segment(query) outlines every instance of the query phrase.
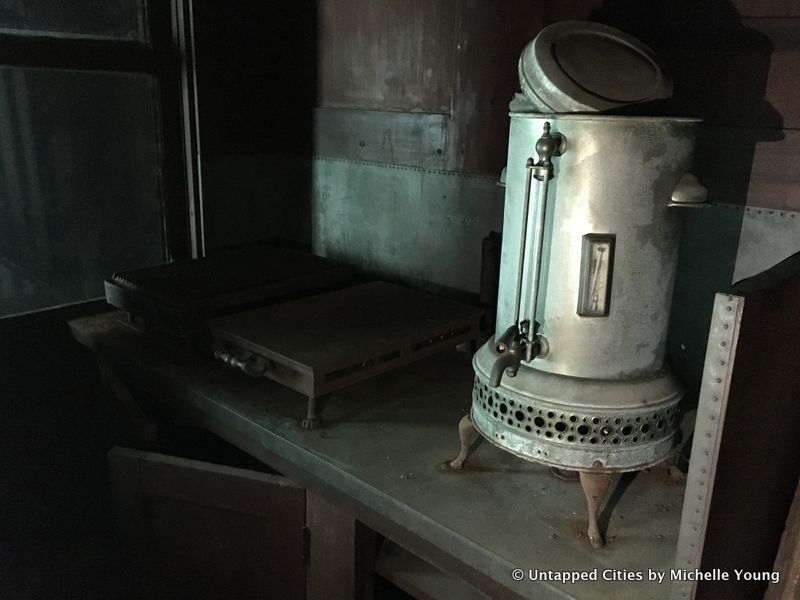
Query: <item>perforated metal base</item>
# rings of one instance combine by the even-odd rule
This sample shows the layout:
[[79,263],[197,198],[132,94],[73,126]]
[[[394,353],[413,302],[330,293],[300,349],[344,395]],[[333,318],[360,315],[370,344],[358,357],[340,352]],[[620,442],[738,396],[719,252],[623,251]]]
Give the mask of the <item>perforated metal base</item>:
[[522,458],[562,468],[584,470],[631,471],[651,466],[666,458],[673,446],[675,432],[679,423],[677,405],[682,395],[679,387],[668,373],[663,372],[651,378],[630,380],[593,380],[568,377],[545,372],[523,365],[515,377],[504,376],[498,388],[490,388],[488,383],[493,357],[483,346],[472,361],[476,374],[473,390],[472,417],[476,428],[489,441]]

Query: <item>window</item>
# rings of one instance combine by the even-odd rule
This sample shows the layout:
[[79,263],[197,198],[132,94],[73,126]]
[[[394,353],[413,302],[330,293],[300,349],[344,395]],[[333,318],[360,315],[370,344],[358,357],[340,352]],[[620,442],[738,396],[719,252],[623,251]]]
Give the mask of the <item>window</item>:
[[103,280],[115,271],[163,262],[166,257],[187,255],[188,215],[182,158],[179,68],[172,40],[171,13],[167,4],[155,1],[153,14],[138,0],[85,0],[66,4],[52,0],[18,1],[0,0],[0,317],[103,296]]

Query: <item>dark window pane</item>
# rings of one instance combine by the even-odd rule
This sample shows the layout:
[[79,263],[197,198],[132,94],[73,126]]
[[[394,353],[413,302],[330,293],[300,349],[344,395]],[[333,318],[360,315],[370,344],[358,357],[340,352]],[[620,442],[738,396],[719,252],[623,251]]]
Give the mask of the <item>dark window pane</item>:
[[145,74],[55,71],[40,69],[0,68],[0,316],[104,295],[102,280],[113,271],[161,262],[164,258],[153,78]]
[[0,33],[74,36],[147,41],[147,33],[144,16],[144,0],[83,0],[76,2],[68,2],[53,0],[0,0]]

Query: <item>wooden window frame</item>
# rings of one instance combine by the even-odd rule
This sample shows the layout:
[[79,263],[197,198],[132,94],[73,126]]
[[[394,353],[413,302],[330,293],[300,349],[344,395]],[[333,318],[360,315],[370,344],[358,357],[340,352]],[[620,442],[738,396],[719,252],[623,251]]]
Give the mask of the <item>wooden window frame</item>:
[[194,75],[191,30],[191,0],[145,0],[145,14],[149,37],[148,41],[135,41],[120,39],[99,39],[61,33],[50,35],[39,33],[0,34],[0,66],[50,69],[151,74],[155,79],[154,98],[159,167],[158,175],[161,199],[164,244],[163,252],[166,259],[186,258],[202,255],[202,223],[200,218],[198,152]]

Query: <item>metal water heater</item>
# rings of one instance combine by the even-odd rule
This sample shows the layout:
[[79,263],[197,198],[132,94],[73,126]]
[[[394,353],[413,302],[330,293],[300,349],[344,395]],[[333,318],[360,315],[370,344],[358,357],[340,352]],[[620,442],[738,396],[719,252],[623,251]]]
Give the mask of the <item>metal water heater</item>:
[[[476,433],[519,457],[566,470],[578,471],[589,503],[589,538],[595,546],[603,543],[596,521],[599,505],[608,488],[611,472],[643,469],[662,461],[673,448],[682,391],[665,364],[665,347],[681,225],[681,206],[699,206],[705,199],[705,190],[690,172],[698,120],[683,118],[607,116],[589,112],[541,112],[553,104],[565,111],[572,105],[550,99],[554,78],[543,75],[542,59],[535,59],[537,79],[526,77],[525,59],[536,55],[536,44],[544,34],[550,51],[540,55],[558,59],[559,31],[575,38],[574,45],[599,53],[587,40],[599,36],[601,47],[614,42],[654,63],[647,48],[617,30],[592,24],[573,23],[545,29],[524,52],[519,74],[531,104],[511,113],[501,265],[496,333],[474,354],[474,385],[470,415],[461,423],[462,453],[451,465],[460,469]],[[650,97],[665,90],[663,70],[653,68]],[[579,98],[584,111],[593,107],[587,84],[570,96]],[[605,93],[594,104],[601,109],[611,94]],[[648,98],[646,90],[624,96]],[[646,88],[649,80],[642,75],[638,80]]]

